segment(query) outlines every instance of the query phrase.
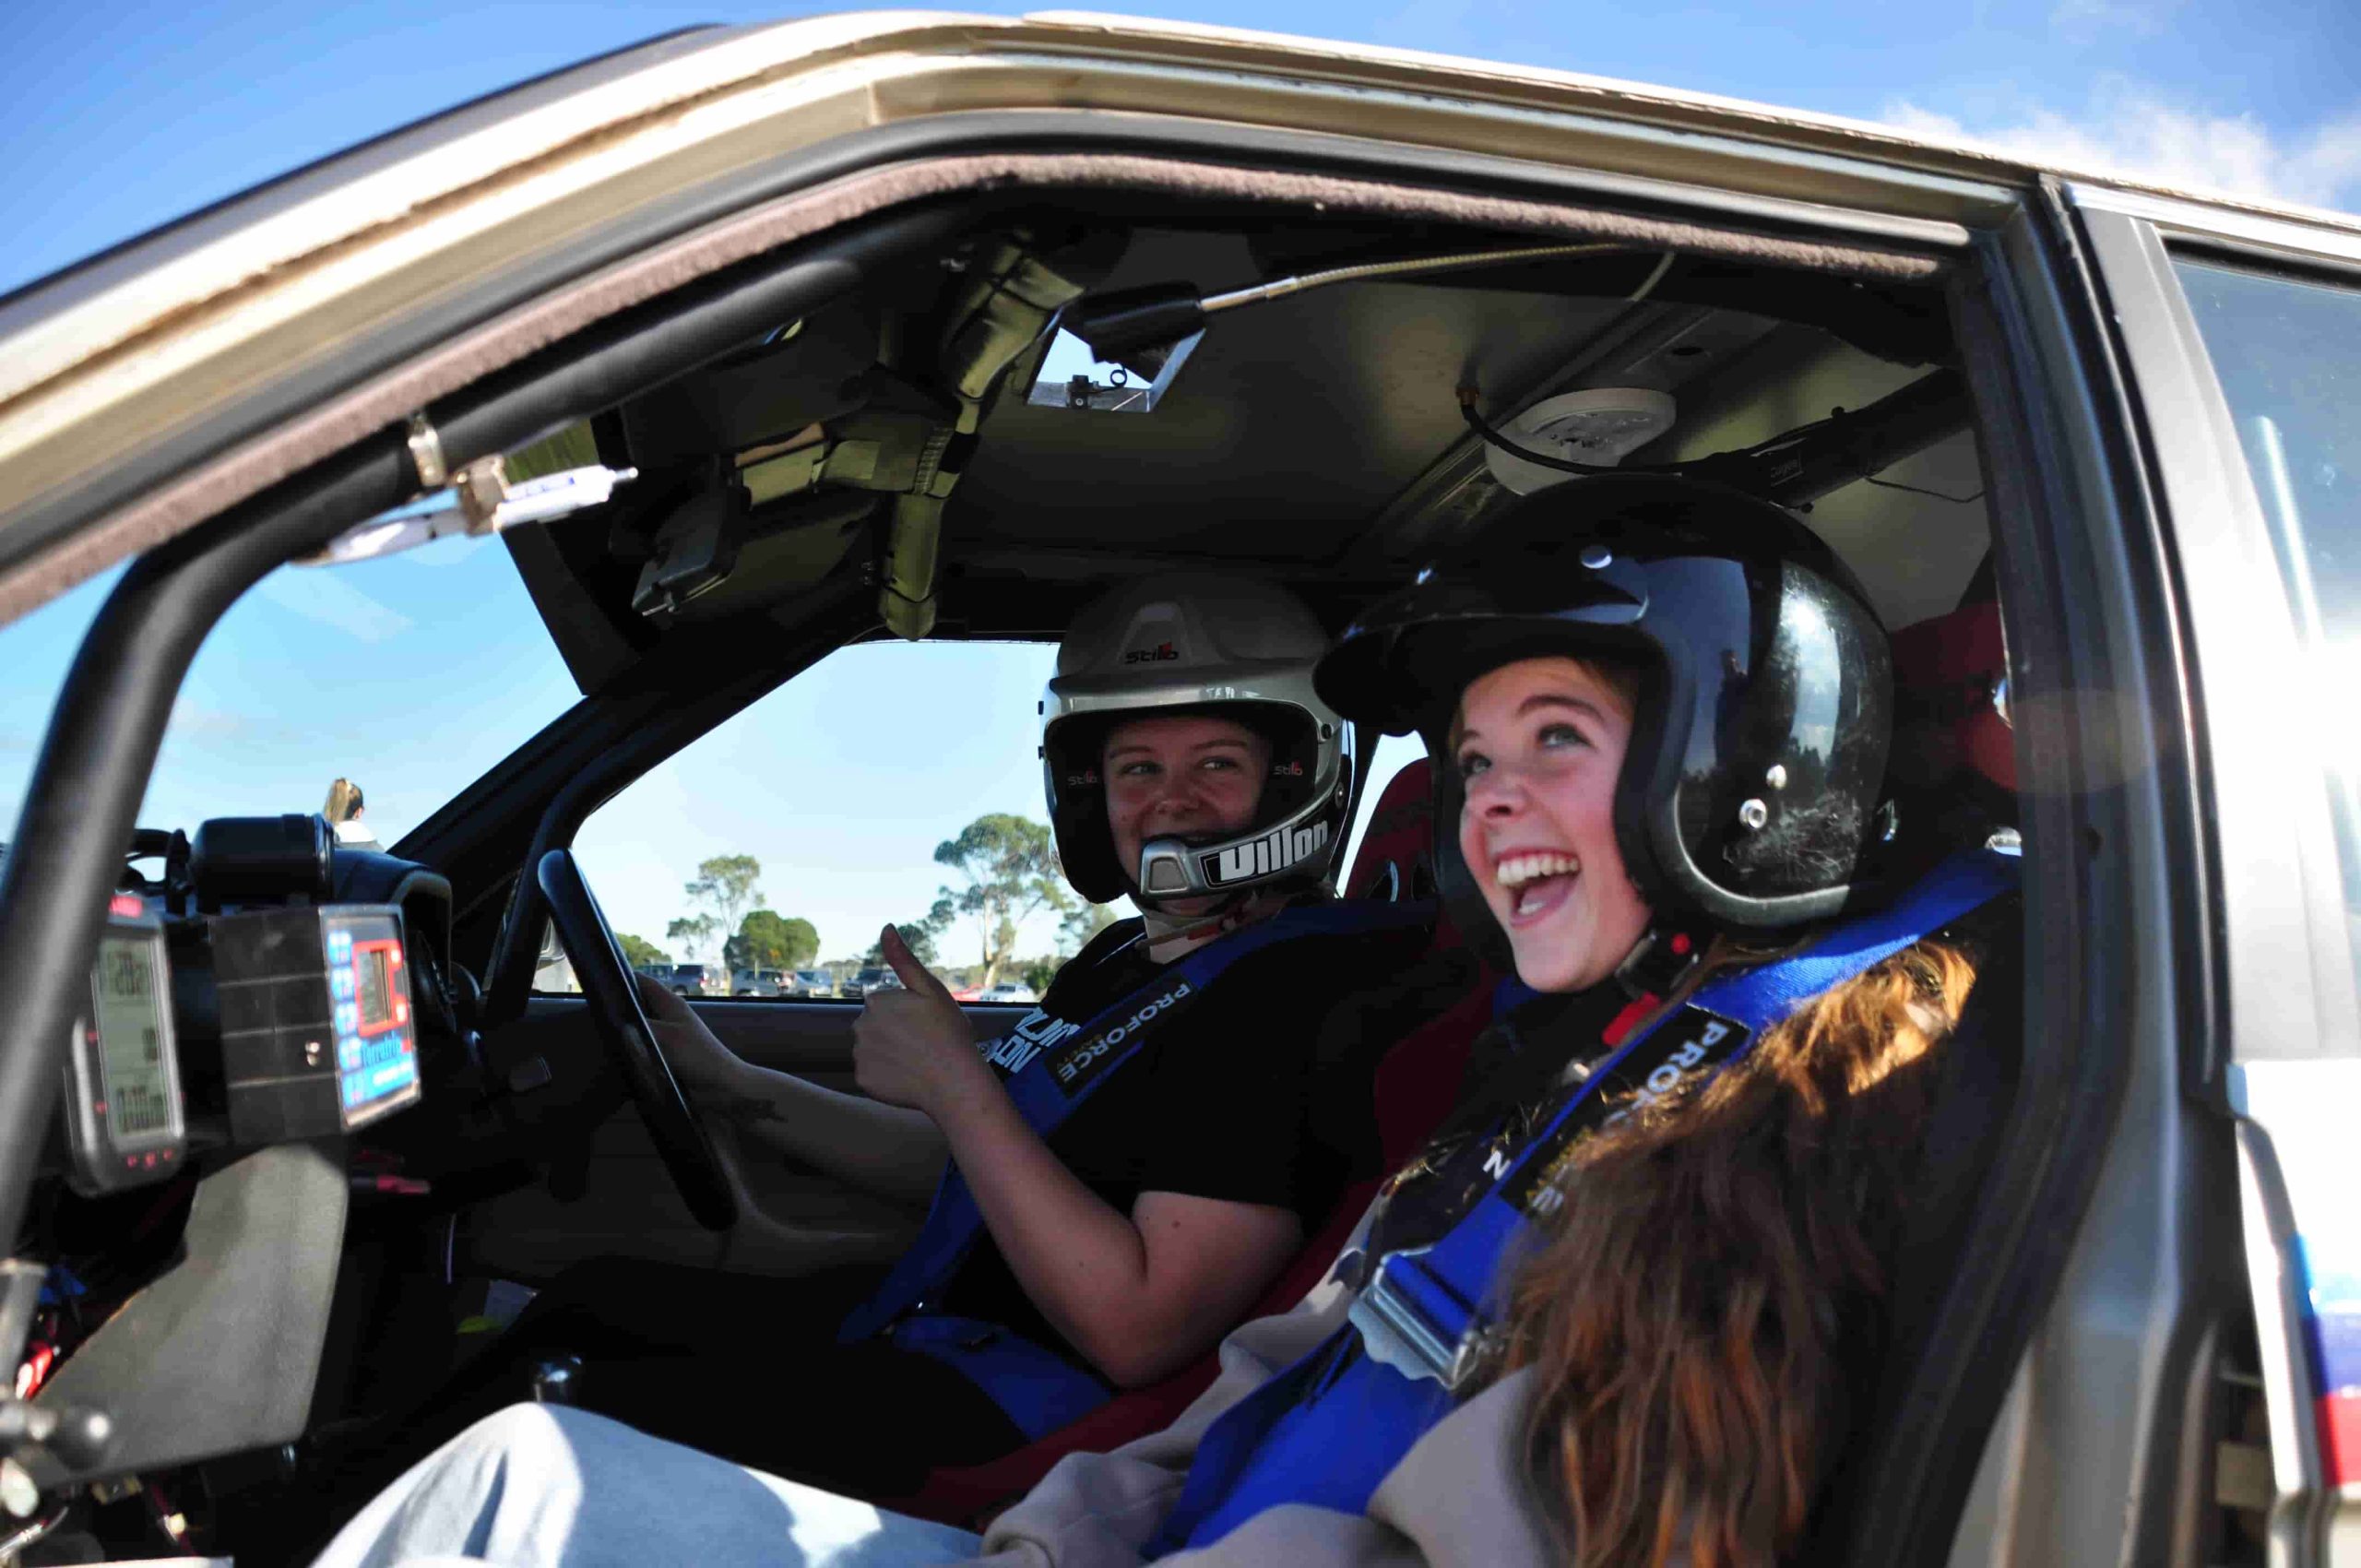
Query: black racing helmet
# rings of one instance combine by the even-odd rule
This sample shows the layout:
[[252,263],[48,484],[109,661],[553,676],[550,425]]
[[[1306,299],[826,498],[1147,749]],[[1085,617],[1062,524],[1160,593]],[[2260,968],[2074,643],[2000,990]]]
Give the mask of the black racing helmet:
[[1448,762],[1447,731],[1461,693],[1477,675],[1519,659],[1561,653],[1626,661],[1640,672],[1639,706],[1613,808],[1619,846],[1630,873],[1660,919],[1750,930],[1776,929],[1835,913],[1869,883],[1892,724],[1892,683],[1887,637],[1856,579],[1827,546],[1781,506],[1723,487],[1671,476],[1632,474],[1588,478],[1525,496],[1465,547],[1359,615],[1316,671],[1317,690],[1342,714],[1398,734],[1419,731],[1437,762],[1437,824],[1443,891],[1469,931],[1491,926],[1457,847],[1461,784]]
[[[1351,729],[1313,690],[1312,668],[1329,643],[1323,628],[1302,602],[1282,588],[1247,578],[1171,572],[1121,585],[1086,606],[1071,624],[1042,704],[1042,754],[1049,810],[1062,865],[1076,891],[1099,903],[1129,894],[1144,903],[1241,893],[1266,886],[1312,886],[1327,878],[1343,843],[1355,773]],[[1143,845],[1139,866],[1124,866],[1115,856],[1099,766],[1107,732],[1118,722],[1156,713],[1216,712],[1253,729],[1271,743],[1271,768],[1253,823],[1236,835],[1156,838]]]

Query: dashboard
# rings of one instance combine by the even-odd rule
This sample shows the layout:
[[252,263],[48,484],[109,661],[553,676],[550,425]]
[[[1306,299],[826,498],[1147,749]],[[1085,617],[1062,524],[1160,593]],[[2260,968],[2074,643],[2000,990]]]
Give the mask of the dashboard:
[[223,819],[202,826],[184,864],[168,864],[163,883],[114,892],[67,1054],[54,1150],[74,1190],[92,1195],[172,1180],[188,1160],[193,1135],[200,1150],[243,1148],[352,1133],[419,1102],[424,1091],[418,1056],[421,1021],[446,1010],[433,956],[414,950],[411,924],[447,925],[447,888],[420,867],[336,848],[317,818]]
[[34,1470],[43,1486],[149,1470],[292,1440],[303,1431],[326,1345],[350,1206],[360,1194],[425,1193],[427,1182],[389,1175],[401,1158],[380,1146],[385,1124],[425,1101],[437,1061],[464,1061],[471,1037],[449,958],[450,888],[436,873],[380,852],[342,847],[319,816],[211,819],[191,834],[141,830],[113,892],[62,1070],[59,1102],[19,1253],[49,1265],[17,1386],[39,1407],[102,1414],[113,1435],[103,1453],[48,1452]]

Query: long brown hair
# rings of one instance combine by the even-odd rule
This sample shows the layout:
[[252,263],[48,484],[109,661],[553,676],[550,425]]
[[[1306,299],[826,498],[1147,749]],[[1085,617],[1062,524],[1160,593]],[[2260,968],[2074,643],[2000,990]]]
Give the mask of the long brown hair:
[[1504,1367],[1536,1370],[1525,1446],[1543,1496],[1556,1501],[1578,1568],[1675,1563],[1717,1568],[1765,1562],[1799,1541],[1832,1442],[1847,1421],[1846,1370],[1879,1335],[1880,1301],[1928,1104],[1928,1072],[1916,1064],[1954,1027],[1975,975],[1967,948],[1928,939],[1869,969],[1772,1028],[1739,1064],[1640,1111],[1576,1152],[1557,1230],[1518,1270],[1510,1300]]

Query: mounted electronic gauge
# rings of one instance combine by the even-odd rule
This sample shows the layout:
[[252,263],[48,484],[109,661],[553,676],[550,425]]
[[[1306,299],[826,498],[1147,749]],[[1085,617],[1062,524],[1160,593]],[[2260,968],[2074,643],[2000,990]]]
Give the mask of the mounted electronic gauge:
[[64,1110],[73,1186],[92,1195],[160,1180],[178,1171],[186,1156],[186,1116],[180,1081],[163,927],[136,897],[119,895],[113,900],[90,977],[86,1011],[75,1025],[66,1068]]
[[208,917],[209,947],[218,996],[223,1075],[233,1137],[240,1144],[271,1143],[352,1130],[417,1101],[421,1091],[400,910],[391,905],[332,905],[245,911]]

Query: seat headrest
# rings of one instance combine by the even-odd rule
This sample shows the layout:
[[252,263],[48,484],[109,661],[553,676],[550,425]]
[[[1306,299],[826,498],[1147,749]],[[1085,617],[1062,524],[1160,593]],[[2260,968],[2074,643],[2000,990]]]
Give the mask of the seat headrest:
[[1401,766],[1378,798],[1343,890],[1346,897],[1398,901],[1433,897],[1436,888],[1432,781],[1429,762],[1422,757]]
[[1891,637],[1896,689],[1895,771],[1920,788],[1933,787],[1964,775],[1975,776],[2013,795],[2017,786],[2012,736],[2004,701],[2007,664],[1999,604],[1987,600],[1898,630]]

